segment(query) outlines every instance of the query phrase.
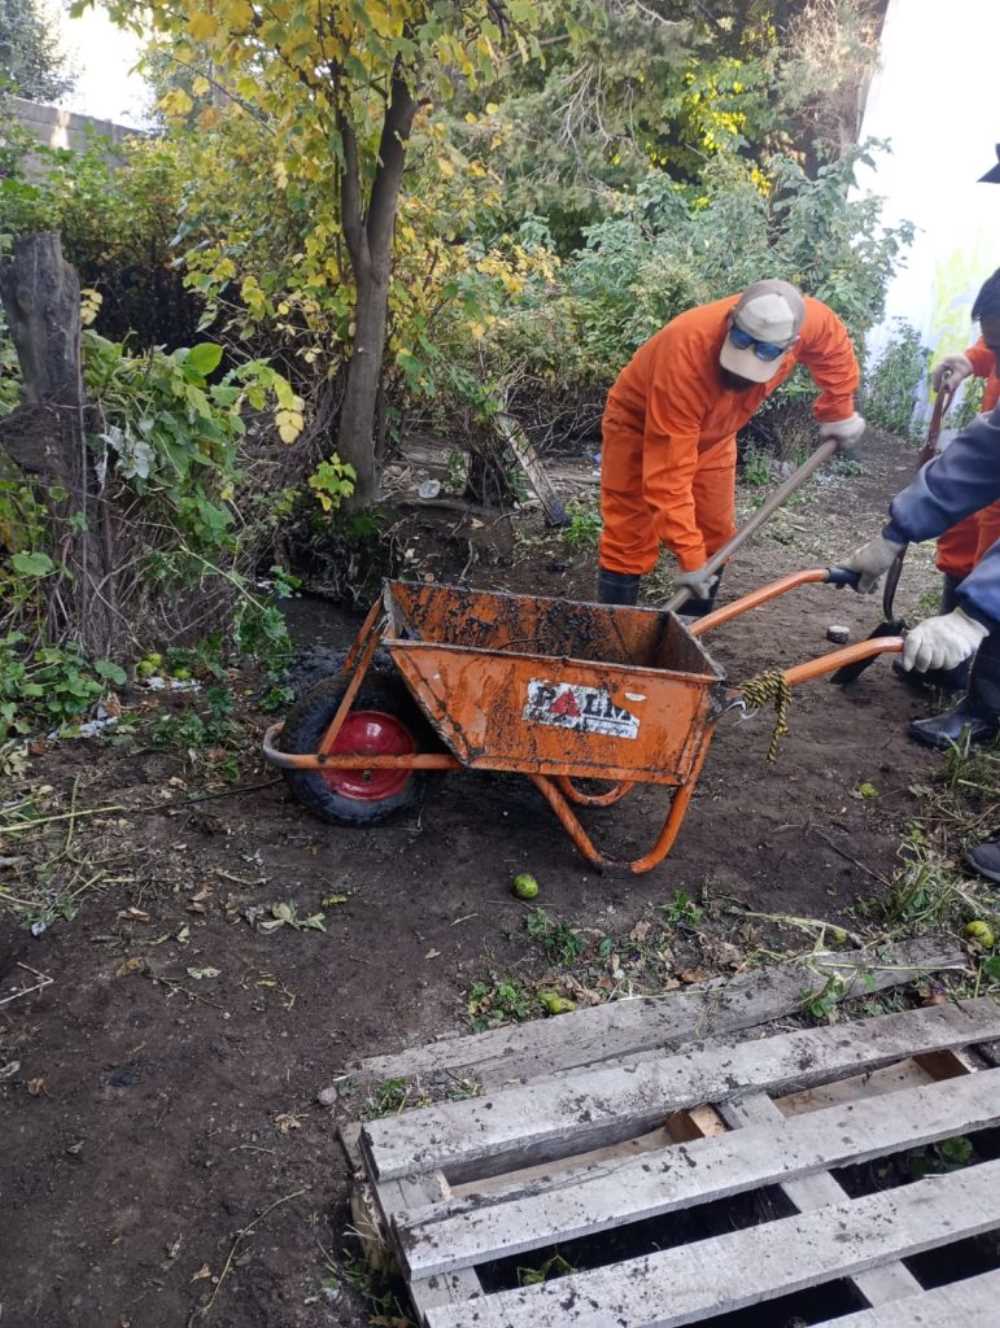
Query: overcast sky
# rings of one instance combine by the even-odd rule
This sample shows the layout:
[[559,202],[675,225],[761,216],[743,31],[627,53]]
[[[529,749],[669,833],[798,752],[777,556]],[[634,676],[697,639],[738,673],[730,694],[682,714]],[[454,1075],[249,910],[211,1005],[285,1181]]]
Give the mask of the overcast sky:
[[79,75],[76,87],[59,102],[64,109],[141,128],[146,122],[151,96],[143,78],[129,72],[139,59],[140,48],[136,37],[113,26],[100,6],[88,10],[81,18],[70,19],[63,5],[57,5],[56,14],[63,37],[63,45]]

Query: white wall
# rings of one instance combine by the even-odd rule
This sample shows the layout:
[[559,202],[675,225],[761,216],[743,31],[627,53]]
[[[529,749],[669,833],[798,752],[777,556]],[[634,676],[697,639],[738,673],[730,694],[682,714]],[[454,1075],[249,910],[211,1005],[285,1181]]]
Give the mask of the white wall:
[[996,163],[995,146],[1000,140],[1000,0],[890,0],[881,44],[881,65],[869,93],[861,136],[892,139],[893,155],[881,155],[875,172],[865,171],[861,186],[885,198],[884,218],[888,224],[907,218],[919,227],[906,268],[895,277],[889,292],[886,322],[870,336],[868,350],[877,357],[895,316],[904,317],[916,326],[935,356],[962,349],[974,339],[969,310],[980,285],[1000,264],[1000,184],[978,184],[978,177]]

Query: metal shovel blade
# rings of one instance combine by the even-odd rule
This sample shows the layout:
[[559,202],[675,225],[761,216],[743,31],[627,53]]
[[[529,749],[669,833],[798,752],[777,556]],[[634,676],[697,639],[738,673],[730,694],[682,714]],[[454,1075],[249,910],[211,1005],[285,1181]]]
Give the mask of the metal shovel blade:
[[[887,573],[883,595],[883,620],[866,639],[870,640],[882,637],[902,635],[906,628],[904,620],[892,616],[894,599],[901,573],[907,546],[904,546],[896,556]],[[861,675],[879,656],[872,657],[844,666],[831,675],[830,682],[839,685],[847,685],[857,680]]]

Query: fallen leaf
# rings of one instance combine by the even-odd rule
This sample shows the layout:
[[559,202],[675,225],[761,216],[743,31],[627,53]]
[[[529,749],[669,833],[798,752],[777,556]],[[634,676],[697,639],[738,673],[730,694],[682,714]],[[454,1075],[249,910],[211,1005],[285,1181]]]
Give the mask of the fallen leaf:
[[192,914],[205,914],[206,912],[205,904],[192,900],[188,905],[186,911]]
[[134,907],[130,907],[119,911],[117,915],[118,919],[147,923],[151,921],[151,915],[147,912],[141,909]]
[[221,970],[213,967],[206,967],[200,968],[192,967],[188,967],[186,971],[190,977],[196,980],[216,978],[221,975]]
[[343,904],[349,901],[349,895],[345,894],[337,894],[324,897],[321,901],[324,907],[331,907]]
[[13,1060],[0,1068],[0,1082],[14,1077],[20,1069],[21,1061]]
[[166,1253],[169,1260],[172,1261],[176,1259],[179,1253],[183,1243],[183,1236],[179,1235],[175,1241],[165,1247]]
[[435,958],[440,957],[441,953],[438,949],[430,949],[425,956],[425,960],[430,960]]
[[146,966],[146,962],[144,958],[140,956],[125,959],[117,968],[115,974],[118,978],[145,971]]
[[43,1077],[37,1077],[27,1080],[27,1088],[30,1095],[36,1097],[47,1095],[47,1080]]
[[638,944],[642,944],[647,938],[652,928],[652,923],[648,920],[643,920],[636,924],[629,934],[629,939]]
[[678,972],[677,976],[682,983],[689,984],[693,984],[703,982],[710,976],[707,970],[700,968],[694,968],[683,970]]
[[85,1142],[81,1140],[67,1147],[66,1152],[71,1155],[78,1156],[82,1150]]
[[190,936],[190,930],[189,926],[185,925],[178,931],[175,938],[178,943],[184,945],[188,943]]
[[191,903],[197,903],[209,898],[212,893],[212,888],[205,883],[198,892],[191,897]]
[[276,1127],[282,1134],[287,1135],[291,1130],[301,1128],[301,1119],[294,1113],[282,1113],[275,1117],[274,1123]]
[[208,1264],[206,1263],[191,1277],[191,1282],[207,1279],[211,1277],[211,1270]]

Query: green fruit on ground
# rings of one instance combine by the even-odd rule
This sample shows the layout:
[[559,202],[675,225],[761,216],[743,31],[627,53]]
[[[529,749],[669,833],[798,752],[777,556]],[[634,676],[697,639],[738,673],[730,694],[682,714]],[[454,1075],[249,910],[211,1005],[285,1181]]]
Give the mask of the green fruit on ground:
[[174,670],[172,675],[175,680],[184,681],[191,679],[191,671],[186,668],[178,668]]
[[554,992],[540,992],[539,999],[549,1015],[555,1015],[571,1012],[577,1008],[575,1002]]
[[538,896],[540,887],[536,879],[531,874],[523,873],[516,876],[513,881],[513,892],[519,899],[526,900],[534,899]]
[[139,677],[148,678],[156,673],[157,666],[152,663],[148,660],[142,660],[137,667],[137,673]]
[[978,920],[969,923],[965,930],[966,936],[985,949],[992,949],[995,942],[994,932],[988,923]]
[[162,653],[150,652],[144,658],[143,662],[151,665],[155,669],[162,667],[163,659]]

